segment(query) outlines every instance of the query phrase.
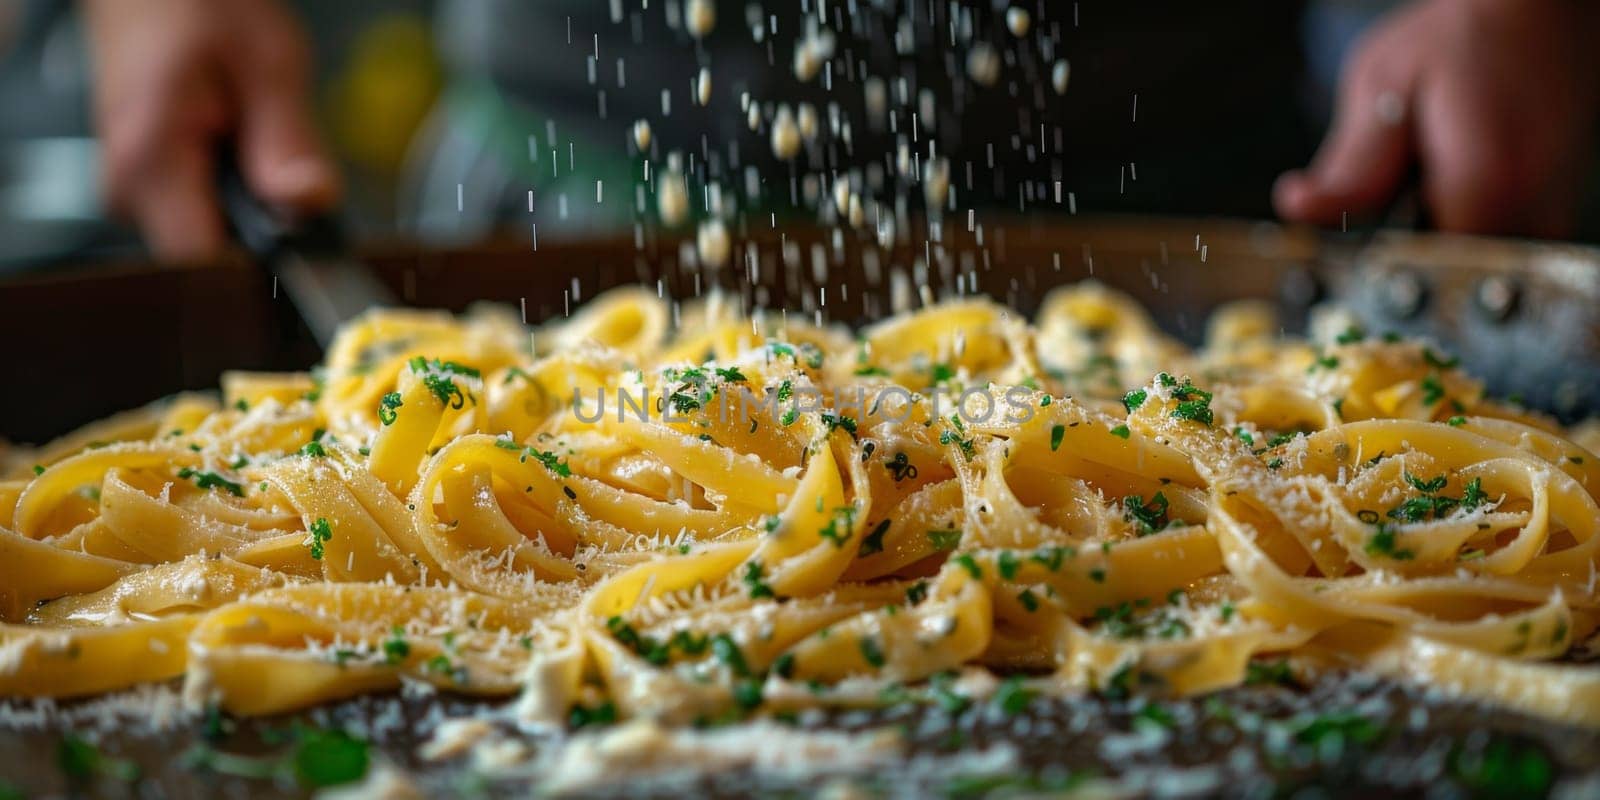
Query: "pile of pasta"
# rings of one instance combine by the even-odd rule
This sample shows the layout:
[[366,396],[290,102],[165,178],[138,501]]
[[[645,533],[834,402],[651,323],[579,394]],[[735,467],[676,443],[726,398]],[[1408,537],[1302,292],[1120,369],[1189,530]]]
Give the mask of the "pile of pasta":
[[77,698],[151,682],[181,681],[186,700],[243,715],[270,714],[418,682],[472,695],[519,695],[516,712],[530,724],[645,715],[674,724],[813,706],[880,702],[887,688],[959,684],[975,694],[997,673],[1063,691],[1189,695],[1243,683],[1254,660],[1286,658],[1307,681],[1329,671],[1364,670],[1582,726],[1600,724],[1600,671],[1556,662],[1596,629],[1597,459],[1554,423],[1492,399],[1440,351],[1330,323],[1308,341],[1284,341],[1269,310],[1245,304],[1218,311],[1198,352],[1167,338],[1130,299],[1092,283],[1057,289],[1032,322],[986,300],[960,298],[892,317],[856,333],[702,300],[676,309],[645,290],[614,290],[561,322],[531,331],[501,313],[373,312],[346,328],[313,374],[228,374],[219,397],[190,395],[98,423],[17,458],[0,492],[0,696]]

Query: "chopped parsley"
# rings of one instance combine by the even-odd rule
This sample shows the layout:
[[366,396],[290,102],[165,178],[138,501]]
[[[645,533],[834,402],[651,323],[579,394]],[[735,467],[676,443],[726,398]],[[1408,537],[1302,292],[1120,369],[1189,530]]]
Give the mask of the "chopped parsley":
[[451,674],[453,666],[448,656],[442,653],[432,657],[426,662],[425,667],[426,671],[444,674]]
[[314,788],[332,786],[359,781],[366,773],[370,763],[369,744],[365,741],[351,736],[342,730],[326,730],[315,728],[302,728],[293,754],[294,772],[301,785]]
[[1135,603],[1123,602],[1114,607],[1101,607],[1096,609],[1095,618],[1101,625],[1101,630],[1109,636],[1120,639],[1140,639],[1152,634],[1167,639],[1186,637],[1192,632],[1189,625],[1168,608],[1160,608],[1145,614],[1136,613],[1138,608],[1148,604],[1144,599]]
[[628,647],[651,664],[658,666],[666,665],[670,659],[669,647],[648,636],[641,635],[625,620],[618,615],[607,618],[607,629],[618,642]]
[[962,531],[958,529],[929,529],[926,534],[929,541],[935,550],[942,551],[952,550],[957,547],[962,537]]
[[686,654],[697,655],[705,652],[709,645],[709,637],[702,635],[697,636],[685,629],[676,631],[669,640],[668,644]]
[[1470,751],[1465,744],[1459,745],[1450,752],[1447,762],[1450,773],[1457,777],[1473,797],[1543,797],[1548,795],[1555,781],[1556,769],[1540,747],[1532,743],[1496,734],[1477,752]]
[[952,561],[965,570],[974,580],[981,580],[982,576],[982,570],[970,554],[962,554],[952,559]]
[[1130,495],[1123,498],[1124,520],[1134,524],[1138,536],[1147,536],[1162,530],[1168,526],[1168,501],[1162,492],[1157,491],[1147,504],[1140,495]]
[[871,666],[875,668],[882,668],[886,663],[886,657],[876,639],[869,636],[863,636],[859,642],[859,650],[864,660]]
[[1447,476],[1440,475],[1432,479],[1424,480],[1406,471],[1403,475],[1407,483],[1420,492],[1421,496],[1409,498],[1386,513],[1388,517],[1404,522],[1412,522],[1442,518],[1458,507],[1462,507],[1469,511],[1475,509],[1482,501],[1481,478],[1464,485],[1464,497],[1459,499],[1438,494],[1447,485]]
[[325,386],[326,379],[325,374],[321,368],[316,368],[312,370],[311,379],[314,387],[302,395],[303,399],[313,403],[318,402]]
[[680,413],[687,413],[701,408],[703,404],[702,400],[694,395],[682,390],[677,390],[670,394],[667,399],[674,410]]
[[456,384],[451,376],[458,375],[476,378],[480,376],[479,371],[452,361],[441,362],[436,359],[430,361],[420,355],[411,359],[409,364],[413,372],[421,376],[425,386],[448,408],[459,409],[463,407],[466,399],[460,387]]
[[858,550],[858,556],[863,557],[882,552],[883,548],[883,539],[891,524],[890,519],[885,519],[876,526],[863,539]]
[[742,580],[749,589],[749,595],[751,599],[768,598],[776,597],[771,587],[762,580],[763,574],[763,568],[759,561],[752,560],[746,564],[745,573]]
[[1170,729],[1176,727],[1176,721],[1172,714],[1158,704],[1148,703],[1135,714],[1133,719],[1135,726],[1147,726],[1165,729]]
[[1375,532],[1369,539],[1364,547],[1366,554],[1378,557],[1386,557],[1396,560],[1409,560],[1415,556],[1411,550],[1397,549],[1396,530],[1380,522]]
[[[962,439],[957,431],[947,429],[941,432],[939,443],[943,445],[957,444],[966,460],[970,461],[975,455],[975,437]],[[959,429],[960,424],[957,419],[956,424]]]
[[1051,428],[1050,448],[1052,452],[1057,451],[1064,438],[1065,430],[1065,425],[1057,424]]
[[1212,393],[1196,388],[1188,378],[1180,385],[1172,388],[1171,395],[1178,403],[1171,413],[1172,418],[1198,422],[1208,426],[1213,423],[1214,417],[1210,404],[1213,398]]
[[842,506],[834,509],[830,517],[829,523],[819,530],[819,536],[832,542],[835,547],[841,548],[853,535],[852,531],[854,516],[857,510],[854,506]]
[[1436,476],[1435,478],[1426,480],[1419,478],[1406,471],[1403,475],[1406,482],[1419,491],[1428,494],[1434,493],[1443,489],[1447,483],[1447,477],[1443,475]]
[[1439,403],[1444,397],[1446,392],[1437,375],[1430,374],[1422,379],[1419,384],[1422,391],[1422,401],[1425,406],[1433,406]]
[[137,762],[107,756],[95,745],[72,733],[66,733],[58,744],[56,756],[58,768],[70,779],[77,782],[87,781],[99,775],[104,775],[126,783],[137,781],[141,775]]
[[568,717],[569,726],[574,730],[593,725],[605,725],[617,721],[617,711],[615,705],[609,701],[591,708],[576,703],[572,708]]
[[1065,546],[1051,546],[1041,548],[1029,557],[1029,560],[1042,565],[1053,572],[1058,571],[1065,558],[1072,558],[1076,556],[1076,552],[1073,548]]
[[325,554],[324,546],[332,537],[331,524],[324,518],[317,518],[308,529],[308,537],[305,543],[310,547],[310,554],[313,559],[321,560]]
[[198,489],[205,490],[216,488],[221,488],[238,497],[244,497],[244,491],[241,484],[227,479],[214,472],[201,472],[189,467],[182,467],[177,474],[178,479],[193,479]]
[[1122,400],[1125,409],[1130,413],[1139,408],[1146,402],[1148,395],[1147,390],[1141,388],[1127,392]]
[[1363,329],[1358,326],[1351,325],[1335,337],[1335,342],[1340,345],[1348,345],[1358,343],[1364,340],[1366,335]]
[[390,665],[398,665],[404,662],[410,653],[410,647],[404,636],[404,629],[396,624],[391,631],[391,637],[382,643],[382,649],[384,653],[386,663]]
[[842,428],[852,436],[857,436],[857,424],[856,420],[848,416],[838,416],[828,413],[822,413],[820,416],[822,421],[827,427],[830,432]]
[[1275,448],[1293,441],[1296,438],[1302,434],[1297,431],[1291,431],[1277,434],[1270,438],[1267,444],[1267,448]]
[[1025,686],[1021,677],[1014,676],[1005,680],[997,689],[994,696],[994,703],[1003,713],[1009,716],[1014,716],[1024,711],[1033,701],[1037,695],[1035,691]]
[[733,698],[738,706],[746,711],[757,708],[763,702],[762,687],[761,682],[754,680],[742,680],[734,684],[732,691]]
[[1459,365],[1459,357],[1454,357],[1444,358],[1436,354],[1431,348],[1425,347],[1422,350],[1422,355],[1424,362],[1430,366],[1440,369],[1452,369]]
[[712,652],[719,661],[729,668],[734,675],[740,677],[746,677],[750,676],[750,670],[738,645],[731,636],[724,632],[713,637],[711,641]]
[[1362,746],[1373,743],[1383,736],[1384,730],[1369,718],[1353,712],[1337,712],[1328,714],[1300,717],[1286,724],[1295,742],[1314,749],[1318,754],[1341,754],[1347,744]]
[[1248,663],[1245,684],[1250,686],[1265,685],[1275,685],[1289,687],[1295,687],[1299,685],[1295,678],[1287,660],[1282,658],[1274,660],[1253,660]]
[[401,393],[397,392],[391,392],[384,395],[381,399],[377,414],[381,423],[385,426],[391,425],[397,418],[397,409],[403,405]]
[[495,442],[496,446],[502,449],[519,452],[519,462],[526,463],[530,457],[538,461],[547,469],[559,477],[564,478],[570,477],[572,473],[568,463],[564,461],[554,452],[540,450],[531,446],[524,447],[510,438],[497,438]]
[[1130,429],[1124,424],[1112,428],[1109,432],[1112,435],[1125,440],[1129,439],[1130,435]]
[[774,660],[771,670],[773,673],[786,680],[792,677],[794,670],[796,657],[791,653],[784,653]]
[[996,562],[997,568],[1001,576],[1005,580],[1013,580],[1016,576],[1020,564],[1014,552],[1010,550],[1002,550],[997,557]]

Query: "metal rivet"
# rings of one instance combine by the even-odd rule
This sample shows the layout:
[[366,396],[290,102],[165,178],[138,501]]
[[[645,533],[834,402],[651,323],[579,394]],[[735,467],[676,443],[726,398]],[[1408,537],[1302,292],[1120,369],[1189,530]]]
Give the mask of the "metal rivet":
[[1401,319],[1409,319],[1419,314],[1427,303],[1428,291],[1422,280],[1412,272],[1400,271],[1388,276],[1383,285],[1381,302],[1390,314]]
[[1504,322],[1514,314],[1520,301],[1521,290],[1515,282],[1502,276],[1491,276],[1484,279],[1478,284],[1475,294],[1475,298],[1478,308],[1486,317],[1495,322]]

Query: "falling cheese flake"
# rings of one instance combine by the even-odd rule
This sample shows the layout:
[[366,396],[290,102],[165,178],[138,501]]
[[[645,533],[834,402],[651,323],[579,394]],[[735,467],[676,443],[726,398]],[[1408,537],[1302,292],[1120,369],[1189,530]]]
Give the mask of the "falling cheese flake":
[[1006,18],[1007,27],[1014,36],[1021,38],[1027,35],[1031,27],[1031,14],[1023,7],[1012,7],[1007,11]]
[[801,150],[802,136],[794,115],[786,105],[779,109],[773,123],[771,137],[771,144],[774,155],[781,160],[792,160]]
[[657,192],[657,202],[658,212],[663,223],[673,227],[680,225],[687,219],[689,204],[683,173],[670,169],[662,175]]
[[985,87],[993,87],[998,81],[1001,68],[1000,58],[992,46],[986,43],[977,43],[968,54],[967,61],[967,70],[970,77],[978,84]]
[[697,249],[702,264],[715,268],[723,266],[728,262],[731,252],[731,245],[726,227],[721,220],[711,219],[701,224],[697,234]]
[[1065,94],[1067,90],[1070,78],[1071,69],[1070,64],[1066,59],[1060,59],[1054,65],[1052,71],[1052,85],[1057,94]]
[[697,39],[703,39],[709,36],[715,28],[716,22],[716,10],[713,0],[689,0],[685,12],[686,27],[691,36]]
[[711,73],[708,68],[702,68],[697,77],[695,84],[695,88],[696,98],[699,105],[704,106],[709,105],[711,97],[712,83]]

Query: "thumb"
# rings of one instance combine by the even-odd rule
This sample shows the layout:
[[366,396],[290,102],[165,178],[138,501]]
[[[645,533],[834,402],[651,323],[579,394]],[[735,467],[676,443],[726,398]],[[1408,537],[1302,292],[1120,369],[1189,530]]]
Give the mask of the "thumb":
[[238,103],[238,145],[241,167],[250,185],[266,202],[302,211],[320,211],[330,208],[338,199],[340,188],[336,169],[323,146],[310,113],[308,81],[309,59],[292,26],[279,35],[259,37],[252,53],[234,60]]
[[1393,89],[1393,80],[1356,78],[1345,83],[1333,127],[1307,170],[1284,173],[1274,187],[1274,204],[1280,215],[1291,220],[1327,225],[1338,224],[1346,213],[1369,217],[1385,206],[1398,191],[1412,158],[1411,123],[1406,90]]

